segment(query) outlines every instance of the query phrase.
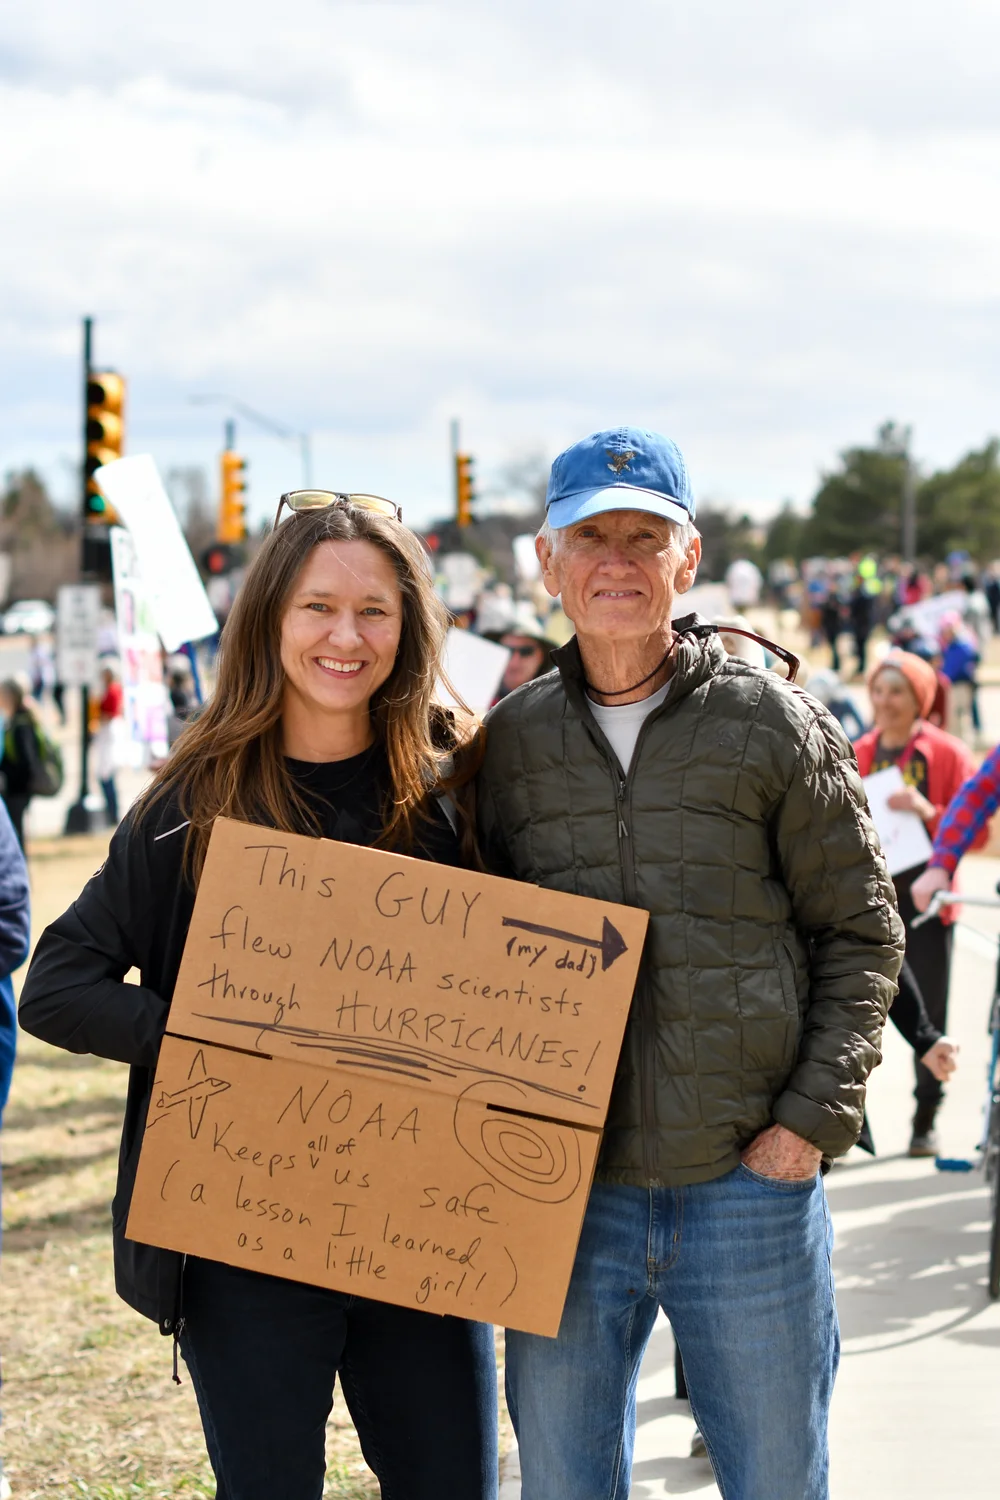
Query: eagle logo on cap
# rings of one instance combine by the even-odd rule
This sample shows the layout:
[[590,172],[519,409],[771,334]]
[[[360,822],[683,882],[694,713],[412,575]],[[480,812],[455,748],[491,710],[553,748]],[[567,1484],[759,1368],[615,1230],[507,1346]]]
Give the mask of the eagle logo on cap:
[[636,454],[634,450],[625,450],[621,452],[615,452],[611,450],[605,450],[610,461],[608,468],[619,476],[627,467]]

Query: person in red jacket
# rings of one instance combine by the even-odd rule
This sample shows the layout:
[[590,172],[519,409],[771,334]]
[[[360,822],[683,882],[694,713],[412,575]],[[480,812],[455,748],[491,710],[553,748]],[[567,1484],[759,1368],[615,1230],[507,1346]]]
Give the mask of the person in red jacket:
[[[927,721],[938,688],[935,669],[914,654],[893,649],[875,666],[868,679],[875,726],[854,743],[862,777],[896,764],[904,777],[905,787],[889,799],[890,807],[912,812],[922,819],[932,840],[948,803],[974,769],[970,753],[963,742]],[[925,862],[893,877],[898,905],[906,930],[906,958],[922,991],[930,1021],[941,1033],[946,1030],[952,931],[947,920],[911,930],[916,911],[910,888],[927,867]],[[943,1095],[942,1084],[916,1059],[915,1111],[909,1152],[910,1156],[936,1156],[935,1118]]]
[[105,799],[107,823],[110,828],[116,828],[120,819],[115,775],[120,762],[121,744],[124,734],[124,700],[123,689],[115,668],[106,663],[101,670],[102,691],[98,703],[98,723],[92,744],[92,753],[95,772]]

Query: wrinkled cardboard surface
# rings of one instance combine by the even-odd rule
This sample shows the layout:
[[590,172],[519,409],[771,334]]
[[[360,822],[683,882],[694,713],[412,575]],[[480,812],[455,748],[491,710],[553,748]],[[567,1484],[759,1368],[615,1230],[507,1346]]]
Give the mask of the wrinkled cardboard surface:
[[169,1016],[127,1230],[133,1239],[391,1301],[552,1334],[558,1329],[645,933],[647,913],[374,850],[285,834],[220,819],[215,826]]

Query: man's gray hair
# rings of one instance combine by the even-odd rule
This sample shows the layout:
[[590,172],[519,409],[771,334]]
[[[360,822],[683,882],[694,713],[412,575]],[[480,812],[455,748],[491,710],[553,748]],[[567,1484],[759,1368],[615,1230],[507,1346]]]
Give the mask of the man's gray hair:
[[[673,537],[682,551],[686,551],[693,541],[700,535],[693,521],[682,523],[667,520],[666,524],[670,527]],[[537,534],[552,549],[555,545],[557,531],[550,526],[546,517]]]

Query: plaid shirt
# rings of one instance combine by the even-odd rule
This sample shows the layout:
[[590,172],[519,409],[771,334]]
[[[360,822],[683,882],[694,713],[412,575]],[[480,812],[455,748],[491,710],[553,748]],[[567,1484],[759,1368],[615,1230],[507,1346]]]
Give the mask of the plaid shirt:
[[938,828],[929,865],[953,874],[958,863],[1000,804],[1000,745],[987,758],[977,772],[965,782],[950,803]]

